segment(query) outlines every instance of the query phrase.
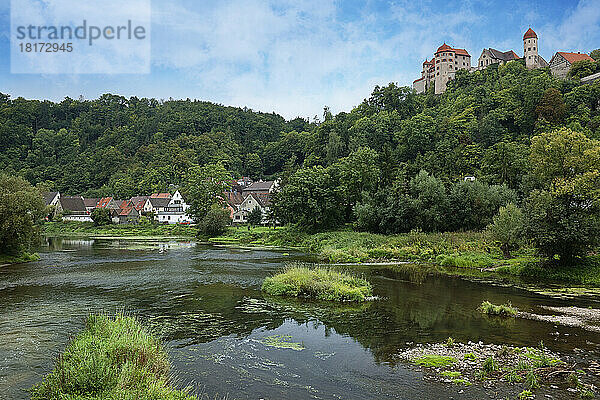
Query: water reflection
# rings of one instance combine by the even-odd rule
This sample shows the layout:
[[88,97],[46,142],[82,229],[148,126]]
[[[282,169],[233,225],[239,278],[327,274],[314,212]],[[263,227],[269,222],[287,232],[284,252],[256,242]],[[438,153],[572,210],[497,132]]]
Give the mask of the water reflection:
[[[86,315],[91,312],[115,312],[123,309],[138,316],[167,342],[182,385],[192,384],[212,398],[217,393],[235,398],[446,398],[458,395],[460,388],[423,382],[419,373],[397,362],[396,354],[409,343],[445,340],[449,335],[458,341],[478,341],[535,346],[541,339],[554,351],[572,352],[575,347],[596,353],[599,340],[596,334],[573,328],[557,327],[544,322],[518,319],[501,321],[484,317],[475,310],[484,299],[499,304],[508,300],[524,311],[542,312],[540,305],[563,306],[570,303],[510,288],[491,286],[444,276],[432,276],[424,269],[402,266],[392,269],[379,266],[361,267],[357,271],[373,283],[378,300],[358,305],[340,305],[267,297],[259,291],[262,280],[282,267],[284,261],[306,258],[301,254],[285,255],[281,252],[240,250],[175,241],[164,242],[84,239],[78,240],[49,238],[41,252],[42,261],[0,269],[0,336],[4,339],[0,343],[0,391],[15,399],[28,398],[24,391],[51,369],[54,357],[64,349],[69,337],[81,329]],[[301,351],[264,346],[264,337],[286,335],[306,348]],[[481,398],[481,388],[469,387],[460,398]]]

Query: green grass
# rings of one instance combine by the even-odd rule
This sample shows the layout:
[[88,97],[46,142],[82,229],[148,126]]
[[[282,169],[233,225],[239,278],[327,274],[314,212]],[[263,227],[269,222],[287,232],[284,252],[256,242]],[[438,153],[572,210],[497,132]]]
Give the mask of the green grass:
[[309,234],[291,227],[256,227],[249,230],[244,226],[230,227],[224,235],[209,239],[214,243],[300,248],[318,257],[320,261],[328,263],[356,263],[405,261],[435,265],[438,270],[449,275],[470,275],[475,271],[502,278],[516,278],[524,280],[566,283],[600,286],[600,255],[587,257],[574,266],[562,267],[544,264],[533,248],[527,246],[512,252],[513,258],[505,259],[499,246],[484,232],[463,232],[425,233],[416,231],[404,234],[384,235],[344,230]]
[[518,309],[512,306],[510,303],[498,305],[495,305],[488,301],[484,301],[479,307],[478,310],[485,314],[490,316],[513,317],[517,315]]
[[25,263],[34,261],[38,261],[40,258],[38,254],[34,253],[23,252],[16,255],[10,255],[0,254],[0,265],[5,264],[12,264]]
[[457,378],[461,376],[461,372],[459,371],[444,371],[439,374],[442,376],[450,378]]
[[31,389],[32,400],[101,400],[152,400],[156,399],[175,400],[191,400],[195,398],[184,391],[171,388],[169,374],[170,365],[165,350],[159,341],[149,333],[135,318],[118,315],[113,318],[103,315],[91,315],[87,321],[85,330],[78,335],[68,346],[64,353],[58,358],[54,370],[40,383]]
[[177,237],[195,237],[197,234],[197,228],[188,225],[154,224],[140,224],[136,225],[120,224],[114,224],[102,226],[95,226],[90,222],[62,221],[64,222],[47,222],[42,225],[42,233],[46,235],[55,236],[112,236],[117,237],[130,236]]
[[262,291],[271,295],[309,298],[328,301],[365,301],[368,297],[372,296],[372,287],[370,283],[364,279],[355,277],[345,273],[326,268],[312,268],[299,264],[292,264],[285,268],[283,272],[265,279],[262,285]]
[[441,368],[450,366],[456,363],[458,361],[454,358],[449,356],[433,355],[424,355],[426,356],[419,357],[413,360],[413,363],[420,366],[434,368]]

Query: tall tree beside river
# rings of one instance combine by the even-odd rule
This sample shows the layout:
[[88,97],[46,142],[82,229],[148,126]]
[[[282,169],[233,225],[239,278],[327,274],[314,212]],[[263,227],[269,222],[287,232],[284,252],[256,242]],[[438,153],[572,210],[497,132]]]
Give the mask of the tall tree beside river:
[[43,199],[39,190],[30,185],[27,181],[20,177],[11,176],[0,173],[0,254],[15,256],[28,250],[38,237],[38,231],[37,226],[43,217],[45,208]]

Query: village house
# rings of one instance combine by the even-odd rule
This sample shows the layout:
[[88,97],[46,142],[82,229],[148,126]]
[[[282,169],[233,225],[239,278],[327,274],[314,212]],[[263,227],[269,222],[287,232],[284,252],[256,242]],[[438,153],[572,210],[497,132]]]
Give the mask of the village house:
[[167,207],[171,201],[170,197],[166,198],[164,197],[150,197],[145,203],[143,207],[142,213],[147,214],[154,214],[156,220],[159,213],[164,211],[165,207]]
[[60,193],[58,192],[48,192],[43,195],[45,201],[45,205],[48,206],[55,206],[58,204],[60,197]]
[[97,204],[96,208],[105,208],[115,210],[119,210],[120,208],[121,200],[117,200],[112,197],[102,197]]
[[92,220],[89,213],[86,209],[83,197],[79,196],[61,196],[57,204],[57,214],[62,215],[62,219],[68,221],[91,222]]
[[224,193],[225,207],[229,212],[230,217],[233,221],[234,217],[234,213],[239,210],[240,206],[244,200],[242,193],[235,190]]
[[130,199],[130,204],[141,214],[143,211],[146,203],[149,198],[149,196],[135,196]]
[[138,222],[139,220],[140,213],[137,211],[135,207],[131,206],[127,206],[127,207],[120,209],[118,215],[118,223],[121,224],[134,224]]
[[248,215],[256,208],[260,209],[263,217],[261,224],[267,223],[266,217],[268,213],[269,209],[269,194],[262,193],[262,194],[251,193],[246,196],[240,205],[237,211],[234,212],[232,222],[237,224],[240,223],[247,223],[247,219]]
[[242,193],[244,197],[249,194],[256,194],[260,193],[267,194],[273,193],[278,187],[278,181],[259,181],[255,182],[248,186],[243,188]]
[[158,212],[156,216],[159,223],[173,224],[182,223],[192,223],[193,221],[187,213],[189,206],[178,189],[173,195],[167,205],[162,209],[164,210]]
[[557,52],[552,58],[550,62],[550,69],[553,75],[562,79],[566,78],[571,67],[573,63],[586,60],[593,62],[595,61],[592,57],[587,54],[583,53]]
[[90,213],[96,208],[98,203],[100,200],[100,198],[83,198],[84,204],[88,213]]

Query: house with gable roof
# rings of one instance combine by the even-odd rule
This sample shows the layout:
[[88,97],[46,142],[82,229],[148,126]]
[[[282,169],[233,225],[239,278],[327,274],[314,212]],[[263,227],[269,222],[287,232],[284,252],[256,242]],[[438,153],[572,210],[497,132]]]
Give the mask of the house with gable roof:
[[90,214],[86,209],[83,197],[79,196],[61,196],[57,205],[57,213],[62,214],[63,220],[70,221],[88,222],[92,222]]
[[232,222],[238,224],[243,223],[247,223],[247,218],[250,213],[256,208],[260,209],[263,217],[262,224],[268,223],[266,218],[268,214],[269,210],[270,202],[270,193],[251,193],[247,195],[239,206],[237,211],[234,212],[232,216]]
[[483,49],[478,61],[477,69],[481,70],[487,68],[487,66],[494,64],[505,64],[510,61],[517,60],[520,58],[513,50],[511,50],[504,52],[491,48],[486,48],[488,49]]
[[159,223],[173,224],[184,223],[188,224],[193,222],[192,218],[187,213],[190,206],[186,202],[184,197],[178,189],[173,195],[167,205],[162,210],[158,212],[156,216]]
[[556,52],[552,58],[550,62],[550,69],[553,75],[560,78],[566,78],[571,67],[575,62],[586,60],[593,62],[596,62],[592,57],[587,54],[578,52],[579,53],[565,52]]

